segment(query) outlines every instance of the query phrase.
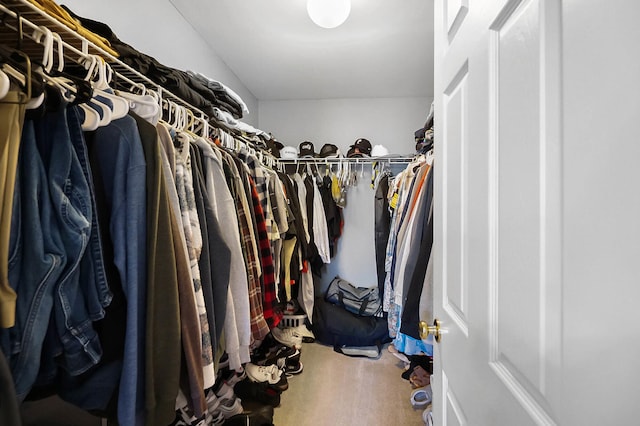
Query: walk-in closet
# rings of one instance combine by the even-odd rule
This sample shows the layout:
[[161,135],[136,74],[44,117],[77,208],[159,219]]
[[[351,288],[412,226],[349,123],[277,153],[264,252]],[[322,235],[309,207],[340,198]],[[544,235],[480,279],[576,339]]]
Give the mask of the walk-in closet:
[[635,404],[640,387],[633,373],[640,357],[637,317],[640,200],[633,196],[637,175],[640,72],[638,2],[585,0],[404,0],[397,2],[378,0],[0,0],[0,426],[96,426],[537,425],[636,424]]

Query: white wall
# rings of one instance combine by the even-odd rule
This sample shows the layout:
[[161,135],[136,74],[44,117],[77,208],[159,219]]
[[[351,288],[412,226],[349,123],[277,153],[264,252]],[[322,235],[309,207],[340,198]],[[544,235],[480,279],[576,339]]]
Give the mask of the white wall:
[[[167,0],[140,0],[136,1],[118,0],[64,0],[63,4],[80,16],[105,23],[112,29],[119,39],[140,51],[153,57],[165,65],[182,70],[194,70],[202,73],[225,84],[241,96],[250,111],[242,120],[254,126],[258,126],[258,103],[256,98],[218,56],[214,52],[209,45],[184,19],[174,6]],[[215,40],[210,40],[211,45],[215,45]]]
[[[423,126],[433,99],[429,98],[378,98],[374,99],[345,99],[274,101],[259,101],[260,115],[259,127],[274,134],[283,144],[295,146],[306,139],[315,143],[316,153],[324,143],[334,143],[345,155],[349,146],[359,137],[366,137],[373,145],[382,144],[395,154],[415,154],[414,131]],[[335,255],[322,277],[315,284],[316,295],[323,295],[330,281],[337,275],[361,287],[373,287],[377,285],[374,239],[374,191],[371,187],[371,166],[357,167],[358,184],[348,189],[346,207],[343,211],[344,219],[344,229]]]
[[381,144],[388,148],[391,153],[403,154],[415,152],[413,133],[424,124],[432,99],[424,97],[414,98],[381,98],[269,101],[259,101],[259,129],[273,133],[276,138],[286,145],[298,146],[300,142],[307,140],[312,141],[318,151],[325,142],[337,145],[345,155],[349,147],[357,138],[365,137],[374,145]]

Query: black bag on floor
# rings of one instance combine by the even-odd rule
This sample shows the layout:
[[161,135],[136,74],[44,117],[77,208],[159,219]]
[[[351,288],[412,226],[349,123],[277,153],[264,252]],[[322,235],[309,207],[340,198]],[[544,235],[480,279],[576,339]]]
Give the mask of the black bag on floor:
[[321,343],[339,348],[345,346],[359,347],[364,346],[379,346],[390,341],[386,318],[382,318],[370,316],[360,316],[352,313],[339,306],[330,303],[321,298],[316,298],[314,306],[312,330],[317,340]]
[[371,288],[357,287],[349,282],[336,276],[330,283],[325,296],[325,299],[332,304],[340,306],[353,313],[363,316],[382,316],[382,306],[379,295],[379,291],[377,287]]

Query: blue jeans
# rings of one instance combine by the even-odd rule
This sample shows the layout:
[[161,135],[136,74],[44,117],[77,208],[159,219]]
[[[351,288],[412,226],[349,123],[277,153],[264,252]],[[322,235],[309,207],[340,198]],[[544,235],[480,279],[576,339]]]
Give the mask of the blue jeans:
[[86,144],[79,119],[79,107],[72,107],[67,110],[67,121],[70,137],[85,178],[87,182],[93,214],[91,220],[91,230],[88,245],[80,264],[80,282],[88,311],[89,317],[92,321],[101,320],[105,315],[104,308],[108,307],[113,297],[109,287],[105,270],[103,247],[96,210],[95,193]]
[[[91,237],[92,224],[95,211],[90,187],[86,177],[88,170],[84,170],[74,147],[83,144],[82,134],[73,111],[63,107],[58,110],[48,111],[44,118],[36,123],[37,138],[42,158],[48,173],[49,190],[67,259],[62,275],[56,286],[53,311],[53,321],[49,326],[55,328],[59,345],[51,344],[46,346],[47,351],[42,354],[43,360],[49,357],[56,357],[56,361],[71,375],[79,375],[98,363],[102,354],[101,345],[92,324],[92,318],[100,319],[104,313],[99,298],[87,298],[87,290],[92,287],[95,294],[95,284],[80,279],[82,270],[80,266]],[[52,367],[47,375],[54,376],[56,372]],[[74,117],[66,117],[69,113]],[[86,304],[91,299],[91,305]]]
[[[20,155],[20,184],[12,224],[12,248],[10,259],[10,281],[18,294],[16,326],[10,330],[10,361],[18,396],[24,398],[34,383],[39,370],[41,357],[45,370],[41,377],[52,379],[56,370],[53,357],[72,375],[82,373],[98,362],[102,353],[100,343],[91,323],[85,289],[90,283],[80,281],[81,262],[90,239],[93,216],[91,191],[80,161],[74,149],[66,115],[66,108],[62,105],[57,110],[49,110],[41,119],[26,122],[23,131],[23,140]],[[102,311],[101,306],[93,313],[97,318]],[[75,128],[74,137],[83,136]],[[43,347],[46,335],[48,343]]]
[[46,172],[37,147],[34,121],[26,120],[24,124],[20,149],[12,218],[9,264],[9,281],[17,294],[16,319],[14,327],[1,330],[3,351],[9,360],[17,394],[20,399],[24,399],[35,381],[39,366],[42,346],[52,314],[55,285],[61,274],[66,258],[58,226],[55,222],[52,203],[49,195]]

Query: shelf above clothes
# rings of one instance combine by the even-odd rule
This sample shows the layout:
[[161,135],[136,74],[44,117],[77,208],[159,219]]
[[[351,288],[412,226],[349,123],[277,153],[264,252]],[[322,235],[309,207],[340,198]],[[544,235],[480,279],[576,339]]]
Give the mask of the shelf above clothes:
[[108,41],[84,28],[61,7],[51,1],[19,0],[3,0],[0,4],[0,44],[12,47],[24,52],[34,60],[39,61],[43,54],[44,34],[48,31],[60,37],[65,61],[79,63],[91,55],[99,56],[108,64],[113,73],[113,82],[116,89],[140,92],[150,91],[156,94],[161,108],[168,109],[168,102],[183,108],[200,123],[199,132],[208,133],[210,125],[227,131],[234,135],[265,140],[271,139],[270,135],[239,120],[234,120],[215,108],[215,116],[209,115],[166,88],[120,60],[116,51],[109,45]]
[[347,157],[339,158],[312,158],[312,157],[293,159],[278,159],[278,162],[285,164],[306,164],[310,163],[315,164],[341,164],[345,163],[354,164],[369,164],[378,163],[401,164],[409,163],[415,159],[415,156],[386,156],[384,157],[365,157],[345,158]]

